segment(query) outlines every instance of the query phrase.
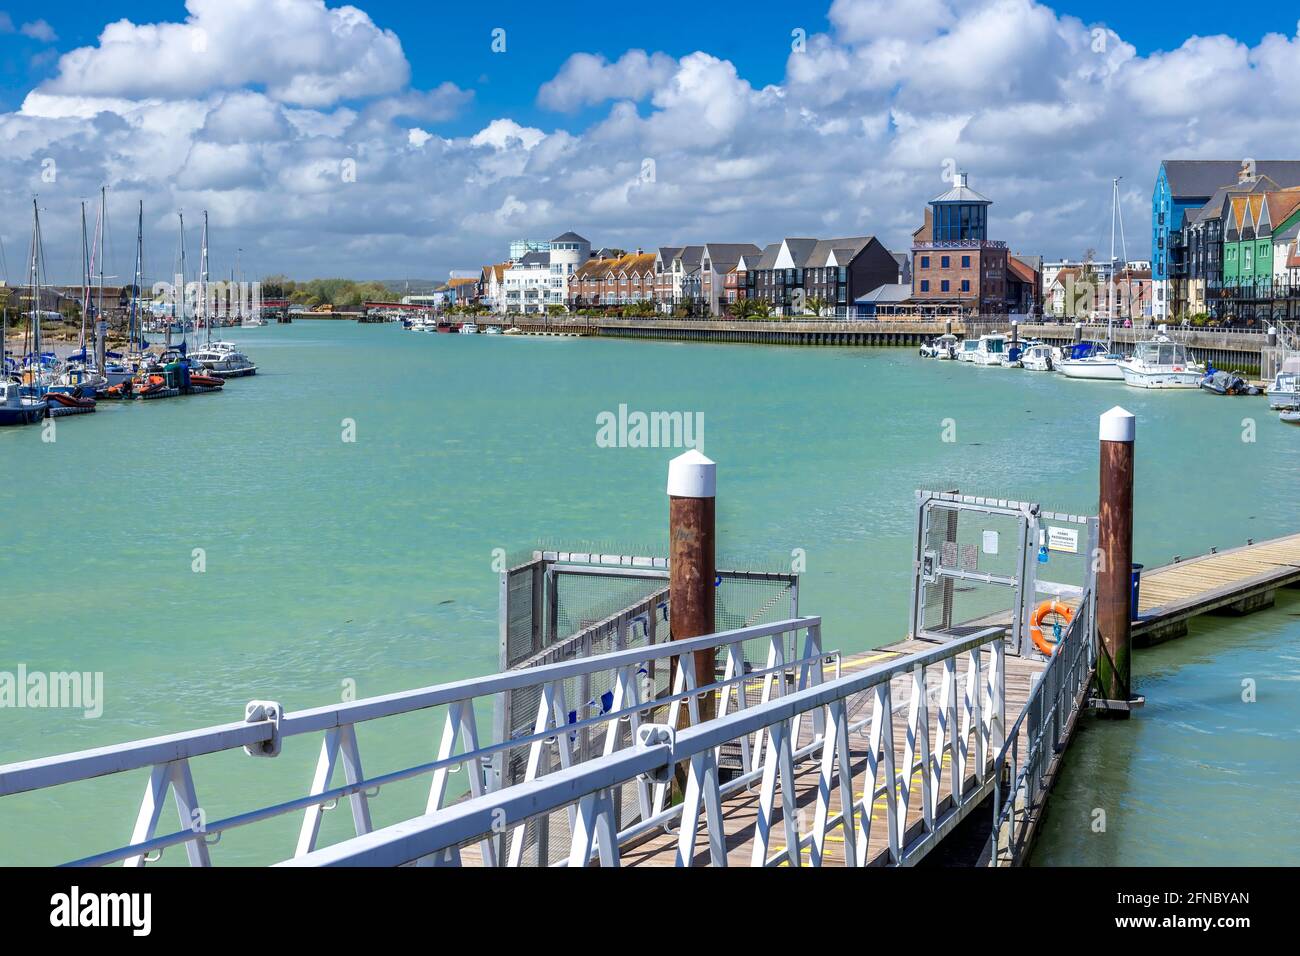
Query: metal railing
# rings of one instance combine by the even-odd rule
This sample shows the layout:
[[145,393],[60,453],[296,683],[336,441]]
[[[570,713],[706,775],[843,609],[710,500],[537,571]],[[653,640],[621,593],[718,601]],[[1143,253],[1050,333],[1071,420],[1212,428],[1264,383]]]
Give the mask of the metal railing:
[[1081,708],[1096,666],[1095,605],[1093,593],[1089,590],[1081,599],[1077,611],[1046,667],[1037,677],[1025,705],[994,760],[992,774],[994,780],[993,821],[988,855],[990,865],[1017,865],[1024,861],[1046,798],[1045,777],[1068,739],[1070,725]]
[[[639,726],[636,746],[295,858],[292,865],[461,865],[463,848],[484,843],[539,816],[567,809],[574,824],[565,866],[619,865],[630,841],[676,824],[672,859],[681,867],[702,859],[715,866],[727,866],[729,849],[740,845],[754,866],[824,864],[841,841],[845,865],[915,863],[989,794],[995,782],[988,760],[1002,749],[1005,733],[1005,660],[1001,627],[991,629],[815,686],[675,731],[676,721]],[[632,781],[663,789],[679,764],[687,765],[682,803],[653,816],[630,832],[618,830],[613,793]],[[740,741],[760,758],[752,771],[723,784],[718,768],[720,748]],[[754,820],[746,824],[744,814],[722,814],[723,799],[758,781]],[[885,846],[872,854],[873,810],[884,801]],[[870,704],[870,715],[851,723],[857,704]],[[812,807],[811,821],[799,810],[801,789]],[[895,706],[895,681],[907,696]],[[959,678],[958,663],[965,660],[965,681]],[[895,714],[902,719],[901,734],[896,734]],[[801,728],[809,729],[809,742],[802,743]],[[696,854],[702,837],[708,849]]]
[[[819,617],[800,617],[691,639],[626,649],[621,651],[288,713],[276,701],[251,701],[244,721],[0,766],[0,797],[146,768],[151,769],[129,843],[73,861],[74,865],[101,865],[121,861],[130,867],[156,861],[164,849],[184,844],[190,865],[210,866],[210,848],[229,830],[302,810],[303,815],[294,855],[303,856],[315,850],[323,811],[347,798],[356,835],[372,831],[369,803],[386,784],[431,774],[426,813],[442,810],[448,801],[448,776],[462,765],[468,769],[470,797],[481,797],[494,789],[492,763],[517,748],[529,749],[527,781],[538,776],[544,751],[558,750],[563,768],[582,765],[571,743],[579,735],[604,730],[605,742],[598,755],[607,757],[622,743],[626,724],[634,735],[642,716],[664,708],[674,724],[682,702],[697,719],[696,695],[713,692],[746,707],[745,685],[760,681],[763,701],[822,682],[823,661]],[[307,795],[219,819],[210,819],[197,798],[190,762],[197,757],[242,748],[251,756],[276,757],[287,737],[323,733],[320,755]],[[445,713],[440,743],[431,761],[368,777],[364,774],[355,727],[367,721],[436,709]],[[486,708],[507,693],[538,686],[540,702],[531,734],[481,743],[477,727],[476,704]],[[614,690],[607,702],[570,705],[570,688],[599,674],[612,674]],[[707,687],[694,687],[690,656],[697,653],[726,656],[723,677]],[[642,677],[656,667],[674,670],[678,679],[671,694],[644,699]],[[160,835],[156,832],[170,790],[183,829]],[[756,666],[746,659],[745,643],[762,637],[771,643],[765,666]],[[499,862],[514,848],[507,840],[485,841],[481,849],[485,863]],[[785,652],[789,632],[806,632],[803,653],[795,658]],[[646,808],[663,809],[663,794],[657,791]],[[344,784],[330,785],[341,763]]]

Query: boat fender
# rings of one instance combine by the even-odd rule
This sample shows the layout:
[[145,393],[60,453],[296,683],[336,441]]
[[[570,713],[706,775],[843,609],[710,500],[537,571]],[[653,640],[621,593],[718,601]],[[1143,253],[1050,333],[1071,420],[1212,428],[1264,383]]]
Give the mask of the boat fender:
[[[1073,619],[1073,609],[1054,598],[1040,603],[1032,615],[1030,632],[1033,643],[1041,652],[1050,657],[1059,646],[1059,641],[1053,642],[1045,639],[1042,628],[1043,621],[1050,615],[1055,615],[1068,623]],[[1054,631],[1054,635],[1060,631]]]

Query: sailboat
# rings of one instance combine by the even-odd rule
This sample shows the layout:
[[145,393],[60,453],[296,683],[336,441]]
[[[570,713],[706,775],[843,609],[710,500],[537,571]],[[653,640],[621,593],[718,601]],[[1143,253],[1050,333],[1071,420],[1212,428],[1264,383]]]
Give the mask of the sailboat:
[[189,356],[192,365],[200,370],[200,375],[217,380],[217,389],[225,378],[256,374],[256,365],[235,346],[234,342],[212,340],[212,316],[208,314],[208,216],[205,210],[202,242],[199,291],[206,330],[206,343]]
[[39,210],[35,198],[33,204],[34,215],[30,283],[32,305],[30,329],[31,347],[21,373],[20,395],[29,400],[28,404],[41,404],[47,418],[95,411],[93,392],[88,395],[78,387],[66,392],[51,391],[55,378],[54,356],[43,353],[41,339],[42,301],[41,274],[43,265]]
[[98,306],[91,312],[91,279],[95,261],[87,245],[85,202],[81,203],[82,248],[83,258],[83,293],[81,307],[81,326],[78,351],[68,357],[62,370],[55,376],[50,385],[50,391],[56,393],[94,396],[111,385],[113,380],[104,375],[90,353],[87,332],[88,319],[93,316],[95,323],[92,330],[96,343],[96,354],[102,354],[102,333],[97,330],[103,314],[102,292],[103,288],[103,240],[106,210],[105,190],[101,186],[101,208],[96,227],[95,249],[98,256],[100,270]]
[[1107,280],[1107,311],[1108,329],[1107,340],[1104,344],[1092,341],[1077,343],[1056,364],[1057,370],[1066,377],[1080,379],[1121,381],[1125,378],[1119,367],[1122,356],[1114,352],[1113,336],[1115,277],[1116,262],[1115,251],[1116,227],[1118,223],[1123,261],[1127,263],[1126,240],[1124,236],[1118,184],[1120,177],[1115,177],[1112,182],[1112,222],[1110,252],[1110,270]]
[[0,426],[31,424],[44,417],[45,411],[44,402],[24,395],[19,382],[10,376],[11,369],[16,369],[17,365],[9,360],[6,349],[8,316],[7,307],[2,310],[0,321]]

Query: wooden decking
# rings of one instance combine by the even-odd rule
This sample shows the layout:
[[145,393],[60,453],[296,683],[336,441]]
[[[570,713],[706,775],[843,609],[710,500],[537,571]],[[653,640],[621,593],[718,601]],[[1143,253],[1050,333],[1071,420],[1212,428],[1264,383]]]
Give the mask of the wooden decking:
[[[742,866],[752,866],[760,787],[756,782],[749,791],[740,791],[723,802],[728,864]],[[1012,725],[1024,707],[1035,678],[1046,663],[1007,655],[1005,680],[1006,698],[1006,726]],[[621,851],[622,866],[673,866],[676,860],[678,833],[660,833]],[[811,759],[796,767],[795,800],[801,834],[810,832],[819,789],[819,761]],[[896,677],[892,686],[895,762],[900,778],[904,771],[907,742],[907,706],[911,696],[911,677]],[[934,643],[909,639],[891,646],[845,657],[841,665],[843,675],[915,652],[933,649]],[[867,859],[870,866],[886,862],[888,833],[885,797],[879,796],[873,805]],[[851,734],[852,769],[855,799],[862,799],[867,780],[868,727]],[[913,764],[912,775],[917,778],[907,816],[907,831],[902,841],[905,848],[923,826],[920,792],[920,757]],[[947,752],[942,760],[943,780],[936,796],[938,820],[952,804],[952,754]],[[822,865],[845,865],[845,845],[842,825],[827,835]],[[782,798],[778,791],[769,857],[786,851]],[[708,865],[709,856],[703,816],[692,865]],[[832,818],[841,811],[838,786],[832,789],[829,814]],[[850,724],[868,715],[871,704],[864,700],[860,713],[850,717]],[[937,690],[939,674],[930,673],[927,684],[932,694]],[[812,848],[804,845],[801,858],[803,865],[811,862]],[[979,785],[972,771],[967,773],[967,791]],[[810,728],[801,728],[801,746],[811,741]],[[969,735],[971,762],[974,758],[974,732]],[[964,673],[959,680],[959,696],[965,687]],[[949,829],[961,821],[954,818],[947,823]],[[990,655],[986,649],[983,663],[987,666]]]
[[1272,605],[1276,588],[1300,584],[1300,533],[1204,555],[1144,571],[1140,583],[1139,608],[1133,626],[1134,645],[1147,646],[1185,635],[1189,619],[1208,612],[1246,613]]

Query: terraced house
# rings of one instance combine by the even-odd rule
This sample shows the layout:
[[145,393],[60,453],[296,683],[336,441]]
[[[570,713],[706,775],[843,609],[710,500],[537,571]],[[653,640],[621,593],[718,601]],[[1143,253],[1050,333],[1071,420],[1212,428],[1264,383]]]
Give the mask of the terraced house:
[[727,295],[726,278],[743,256],[759,256],[762,252],[756,245],[745,243],[710,243],[703,246],[700,269],[700,295],[706,315],[717,316],[725,313],[727,305]]
[[899,266],[892,253],[873,235],[827,239],[789,237],[765,247],[753,269],[745,273],[745,297],[765,301],[778,316],[815,315],[849,317],[852,302],[860,296],[897,279]]
[[591,259],[579,267],[569,279],[568,305],[570,309],[621,307],[655,300],[656,289],[655,256],[638,250],[630,254]]

